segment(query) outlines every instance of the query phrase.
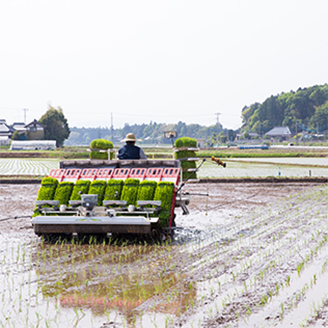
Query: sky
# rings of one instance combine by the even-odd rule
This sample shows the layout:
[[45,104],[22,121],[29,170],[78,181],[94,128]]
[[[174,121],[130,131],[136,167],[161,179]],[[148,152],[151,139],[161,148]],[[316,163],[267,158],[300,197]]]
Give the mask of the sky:
[[38,120],[51,106],[62,109],[70,127],[108,127],[121,128],[124,124],[175,123],[181,121],[188,124],[195,123],[207,126],[214,125],[218,119],[224,128],[237,129],[242,125],[241,112],[243,107],[263,101],[270,96],[328,82],[328,0],[228,0],[207,0],[203,1],[185,0],[115,0],[11,0],[0,2],[0,119],[5,119],[8,123]]

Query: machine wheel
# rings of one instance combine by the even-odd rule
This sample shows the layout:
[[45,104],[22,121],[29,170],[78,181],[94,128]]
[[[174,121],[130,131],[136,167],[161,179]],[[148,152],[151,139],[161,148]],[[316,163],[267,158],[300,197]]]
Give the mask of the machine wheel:
[[156,240],[159,239],[159,231],[156,229],[152,229],[151,234],[151,238]]
[[157,241],[161,243],[162,242],[166,240],[167,238],[166,234],[161,230],[155,229],[154,228],[151,232],[151,238],[155,241]]

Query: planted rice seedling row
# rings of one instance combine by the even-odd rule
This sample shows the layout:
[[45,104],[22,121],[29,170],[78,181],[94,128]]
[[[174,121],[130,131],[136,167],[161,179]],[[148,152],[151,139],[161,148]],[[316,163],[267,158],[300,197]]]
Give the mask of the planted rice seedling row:
[[[128,313],[137,320],[132,322],[136,327],[142,327],[141,318],[167,316],[167,324],[178,324],[184,313],[189,315],[195,326],[202,326],[208,322],[218,324],[222,318],[233,323],[240,321],[245,325],[252,323],[258,313],[275,313],[279,320],[287,320],[287,316],[295,311],[295,304],[301,305],[303,300],[325,275],[327,263],[318,269],[313,265],[326,255],[327,249],[325,226],[327,218],[327,191],[316,187],[314,192],[291,198],[280,205],[276,204],[253,213],[246,213],[236,220],[235,224],[217,233],[212,230],[207,239],[197,238],[186,244],[178,245],[117,244],[97,243],[93,240],[79,244],[68,244],[59,240],[55,245],[35,241],[20,243],[19,239],[6,244],[7,252],[0,252],[1,273],[0,279],[5,289],[2,305],[3,313],[8,313],[9,326],[38,326],[81,325],[99,327],[103,323],[118,320],[127,327],[128,323],[120,318],[119,313]],[[205,322],[195,319],[191,314],[203,308],[208,317]],[[153,304],[150,312],[143,312],[149,303]],[[324,204],[319,210],[312,211],[319,204]],[[244,308],[238,307],[240,301],[244,304]],[[188,319],[184,325],[190,327]],[[102,322],[96,320],[102,316]]]
[[30,160],[22,159],[0,159],[0,175],[33,175],[42,176],[47,175],[50,170],[58,167],[59,160],[38,160],[28,159]]
[[[249,244],[249,239],[253,238],[255,237],[251,237],[247,238],[238,238],[240,239],[244,242],[243,243],[242,245],[238,245],[238,242],[237,245],[239,247],[247,247],[248,242]],[[255,229],[256,228],[252,228],[254,231],[253,235],[254,234],[256,236],[261,236],[261,233],[263,232],[257,231]],[[261,245],[261,247],[264,247],[260,239],[259,241],[258,241],[254,243],[255,247],[259,247],[256,245]],[[267,223],[264,228],[267,233],[270,233],[270,228]],[[226,246],[222,245],[221,250],[222,251]],[[227,246],[227,248],[230,249],[231,247],[232,246]],[[212,256],[213,260],[215,257],[213,254]],[[228,253],[228,257],[231,257],[230,253],[229,255]],[[233,236],[231,236],[232,241],[233,240]],[[284,218],[286,219],[287,222],[288,220],[288,218]],[[264,240],[265,244],[266,243],[268,242]],[[281,247],[279,244],[277,247]],[[272,223],[273,221],[271,220],[270,222]],[[267,253],[270,254],[270,251]],[[276,239],[276,243],[277,245],[277,241]],[[195,268],[195,264],[194,262],[194,266]],[[256,235],[255,233],[255,230],[256,231]],[[259,239],[261,238],[256,238]],[[235,243],[236,245],[236,242]]]
[[[304,228],[297,236],[293,238],[287,234],[287,232],[280,234],[279,239],[283,238],[281,244],[273,251],[264,251],[263,255],[257,248],[258,243],[263,247],[259,238],[254,238],[253,242],[250,237],[247,239],[255,244],[251,244],[256,250],[255,254],[259,259],[259,263],[260,267],[257,272],[254,266],[255,259],[249,259],[252,264],[251,273],[255,272],[251,278],[247,280],[248,282],[244,284],[244,290],[251,284],[256,290],[260,284],[267,283],[265,276],[269,274],[271,280],[272,274],[270,276],[270,269],[279,266],[283,268],[285,263],[292,260],[299,254],[306,256],[306,248],[310,255],[318,245],[313,245],[314,239],[321,237],[322,239],[319,243],[323,244],[323,240],[325,240],[325,236],[322,232],[326,224],[327,214],[327,206],[317,213],[315,217],[308,215],[307,211],[315,206],[312,201],[312,207],[308,207],[308,204],[304,203],[303,196],[294,210],[293,208],[293,213],[289,213],[288,217],[285,216],[285,220],[298,221],[301,219],[304,221],[303,225],[305,226],[313,221],[312,225],[316,224],[317,230],[315,238],[313,236],[313,232],[311,233]],[[220,274],[219,278],[220,292],[225,293],[224,296],[232,298],[234,294],[238,300],[240,290],[236,281],[236,276],[241,275],[246,272],[238,271],[236,267],[237,263],[234,267],[228,267],[228,272],[224,274]],[[278,256],[275,261],[271,259],[271,263],[266,266],[263,262],[266,258],[270,259],[271,254],[277,251],[283,252],[284,246],[287,251],[290,248],[295,249],[288,254]],[[325,199],[326,192],[322,193],[318,190],[316,197],[319,204]],[[247,241],[243,239],[245,245],[238,245],[237,239],[231,241],[230,247],[233,248],[235,243],[237,248],[239,247],[244,248]],[[214,266],[213,259],[213,255],[211,259],[207,261],[203,259],[203,263],[207,262],[208,266]],[[265,222],[265,226],[270,229],[270,224],[272,220]],[[295,224],[291,224],[289,230],[291,231],[295,228]],[[279,269],[275,269],[271,271],[276,275]],[[284,280],[281,280],[280,285],[284,285]],[[232,251],[226,255],[231,257]],[[305,243],[301,240],[306,237]],[[312,199],[312,195],[306,197]],[[265,242],[265,233],[263,235],[264,240]],[[285,269],[280,269],[283,273]],[[220,258],[221,262],[225,260]],[[293,270],[296,270],[296,264],[295,266]],[[254,235],[257,236],[256,230]],[[295,242],[294,238],[299,242]],[[278,281],[277,286],[280,286]],[[215,285],[213,281],[213,286]]]

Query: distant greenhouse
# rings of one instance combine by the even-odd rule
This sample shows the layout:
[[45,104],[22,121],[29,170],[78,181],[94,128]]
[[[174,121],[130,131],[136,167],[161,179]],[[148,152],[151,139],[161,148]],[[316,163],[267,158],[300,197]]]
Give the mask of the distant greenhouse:
[[26,140],[24,141],[12,140],[10,150],[55,150],[56,148],[56,141],[54,140]]

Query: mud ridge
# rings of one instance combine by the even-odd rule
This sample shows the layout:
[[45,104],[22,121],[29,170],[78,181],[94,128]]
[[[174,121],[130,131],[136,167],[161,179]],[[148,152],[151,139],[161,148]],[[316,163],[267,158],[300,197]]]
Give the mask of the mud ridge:
[[[193,184],[220,183],[277,183],[281,184],[286,183],[314,183],[318,184],[328,183],[328,177],[297,177],[293,178],[287,177],[273,177],[253,178],[249,177],[245,178],[241,177],[242,178],[201,178],[196,181],[186,182],[189,184]],[[32,177],[25,175],[11,177],[0,175],[0,184],[40,184],[42,179],[41,177]]]

